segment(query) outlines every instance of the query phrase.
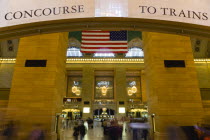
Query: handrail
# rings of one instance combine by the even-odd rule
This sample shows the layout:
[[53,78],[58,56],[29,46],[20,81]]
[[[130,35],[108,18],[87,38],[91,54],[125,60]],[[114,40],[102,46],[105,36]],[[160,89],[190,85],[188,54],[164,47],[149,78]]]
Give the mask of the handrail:
[[154,113],[152,114],[151,115],[152,122],[153,134],[156,133],[156,129],[155,126],[156,128],[155,123],[155,114]]

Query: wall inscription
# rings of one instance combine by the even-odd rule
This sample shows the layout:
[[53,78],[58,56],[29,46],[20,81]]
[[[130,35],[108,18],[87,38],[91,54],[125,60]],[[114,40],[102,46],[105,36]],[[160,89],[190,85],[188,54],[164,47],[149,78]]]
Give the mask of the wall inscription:
[[0,0],[0,28],[4,27],[36,22],[57,20],[66,19],[84,18],[107,17],[124,17],[128,18],[151,19],[188,23],[200,25],[205,26],[210,26],[210,11],[209,0],[174,0],[124,0],[108,0],[104,1],[100,0],[45,0],[9,0]]

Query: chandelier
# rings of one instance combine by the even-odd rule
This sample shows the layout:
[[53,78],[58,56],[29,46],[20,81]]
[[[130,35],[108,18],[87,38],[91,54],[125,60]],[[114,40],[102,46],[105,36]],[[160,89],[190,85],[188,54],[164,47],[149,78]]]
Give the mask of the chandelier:
[[104,97],[107,93],[108,88],[106,86],[102,86],[101,89],[102,94]]
[[128,95],[131,96],[137,92],[137,87],[135,86],[131,86],[133,87],[128,87]]
[[81,92],[79,88],[80,87],[74,86],[72,88],[72,92],[78,96],[82,93]]

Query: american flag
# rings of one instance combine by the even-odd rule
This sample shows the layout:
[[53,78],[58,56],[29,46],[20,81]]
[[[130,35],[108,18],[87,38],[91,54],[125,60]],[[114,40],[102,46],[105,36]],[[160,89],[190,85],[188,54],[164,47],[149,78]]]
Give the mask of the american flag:
[[81,52],[86,53],[122,53],[126,53],[128,50],[127,35],[127,31],[103,31],[95,30],[92,30],[88,31],[82,31],[82,39]]

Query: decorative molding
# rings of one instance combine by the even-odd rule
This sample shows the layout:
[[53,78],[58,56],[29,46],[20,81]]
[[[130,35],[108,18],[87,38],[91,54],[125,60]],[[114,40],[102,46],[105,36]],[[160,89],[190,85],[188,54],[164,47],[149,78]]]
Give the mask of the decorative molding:
[[82,58],[84,59],[78,58],[79,59],[75,58],[70,59],[68,58],[66,62],[67,64],[72,63],[144,63],[144,59],[124,59],[126,58],[122,59],[107,58],[97,59],[93,59],[95,58],[91,59],[86,59]]
[[197,63],[210,63],[210,58],[206,58],[202,59],[194,59],[194,62]]
[[[96,58],[67,58],[66,61],[67,64],[84,63],[118,63],[116,64],[123,63],[144,63],[144,59],[141,58],[137,59],[139,58],[128,59],[124,58],[120,59],[108,58],[100,58],[102,59]],[[10,63],[12,64],[16,63],[16,59],[14,58],[0,58],[0,63],[2,64],[6,63]],[[197,63],[210,63],[210,58],[206,58],[202,59],[194,59],[194,62]]]
[[8,63],[11,64],[9,63],[13,64],[16,63],[16,59],[14,58],[0,58],[0,64]]

